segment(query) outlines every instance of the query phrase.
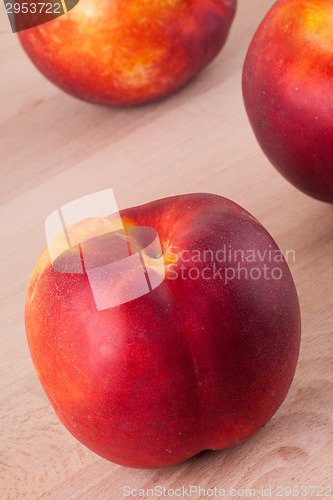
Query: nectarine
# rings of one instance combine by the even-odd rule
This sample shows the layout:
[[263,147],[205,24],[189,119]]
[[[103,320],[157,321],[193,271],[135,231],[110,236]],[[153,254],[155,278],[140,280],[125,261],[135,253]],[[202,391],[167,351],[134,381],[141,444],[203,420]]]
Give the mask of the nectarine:
[[170,94],[184,85],[210,62],[220,51],[226,40],[236,10],[236,0],[145,0],[80,0],[77,6],[65,15],[40,26],[18,33],[21,43],[28,55],[40,71],[55,84],[72,95],[91,102],[108,105],[128,106],[152,101]]
[[329,0],[278,0],[261,23],[250,45],[244,65],[243,78],[243,92],[246,109],[253,129],[257,139],[264,152],[279,172],[298,188],[312,197],[333,203],[333,2]]
[[[300,310],[295,286],[288,267],[273,239],[258,221],[238,205],[222,197],[206,194],[195,194],[167,198],[120,212],[125,226],[148,226],[157,230],[163,250],[165,277],[163,282],[148,293],[125,303],[103,310],[97,310],[87,273],[57,272],[51,264],[48,249],[42,254],[31,277],[26,302],[26,330],[31,355],[40,381],[58,417],[76,438],[99,455],[119,464],[134,467],[153,468],[169,466],[183,461],[202,450],[232,447],[247,439],[264,426],[281,405],[292,381],[298,357],[300,338]],[[93,243],[90,247],[90,258],[98,263],[100,257],[98,247]],[[127,284],[128,276],[119,276],[119,285]],[[77,231],[87,228],[83,220]],[[104,280],[105,288],[113,286]]]

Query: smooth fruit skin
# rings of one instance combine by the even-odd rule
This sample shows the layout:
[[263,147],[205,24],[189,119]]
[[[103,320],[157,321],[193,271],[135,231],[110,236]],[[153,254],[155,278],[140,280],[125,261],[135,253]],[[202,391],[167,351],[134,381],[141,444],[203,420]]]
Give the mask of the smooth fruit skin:
[[[278,248],[264,227],[240,206],[223,197],[207,194],[193,194],[167,198],[122,211],[122,220],[130,224],[151,226],[157,230],[164,249],[166,277],[162,284],[150,293],[132,301],[104,311],[97,311],[86,275],[60,273],[53,270],[46,249],[40,258],[30,280],[25,311],[27,337],[32,358],[41,383],[60,420],[75,437],[93,451],[115,463],[138,468],[158,468],[177,464],[205,449],[221,449],[234,446],[250,437],[267,423],[285,398],[293,377],[298,357],[300,340],[300,310],[294,282],[285,261],[278,263],[284,275],[280,280],[256,280],[236,279],[225,284],[219,279],[170,279],[183,266],[193,267],[193,262],[187,263],[180,256],[183,250],[216,251],[226,245],[236,249],[251,249],[262,252]],[[208,264],[202,261],[195,264],[201,273]],[[265,257],[264,262],[271,270],[276,264]],[[248,268],[259,263],[244,263]]]
[[243,93],[246,110],[256,137],[265,154],[281,174],[303,192],[322,201],[333,202],[333,2],[329,0],[278,0],[268,13],[257,30],[248,51],[243,70]]
[[99,0],[80,0],[79,4],[64,16],[43,25],[19,33],[19,38],[23,47],[36,66],[46,77],[65,91],[79,98],[92,102],[106,105],[125,106],[136,105],[152,101],[164,97],[182,87],[209,63],[219,52],[225,43],[236,9],[236,0]]

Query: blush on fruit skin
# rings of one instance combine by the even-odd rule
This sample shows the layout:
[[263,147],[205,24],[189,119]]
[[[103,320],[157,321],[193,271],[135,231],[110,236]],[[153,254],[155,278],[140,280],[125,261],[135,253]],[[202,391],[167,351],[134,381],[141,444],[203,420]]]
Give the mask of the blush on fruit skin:
[[257,139],[264,152],[279,172],[298,188],[307,194],[320,200],[333,203],[333,4],[331,0],[278,0],[261,23],[249,47],[243,70],[243,93],[246,110],[251,124]]
[[[163,247],[166,277],[162,284],[151,292],[135,300],[107,310],[97,311],[86,275],[60,273],[53,270],[47,250],[42,254],[32,275],[27,295],[25,314],[27,337],[32,358],[41,383],[60,420],[77,439],[93,451],[112,462],[136,468],[158,468],[177,464],[205,449],[217,450],[234,446],[250,437],[265,425],[278,409],[286,395],[294,375],[300,345],[300,311],[295,285],[285,260],[278,264],[283,273],[280,280],[235,279],[226,284],[220,279],[169,279],[184,266],[197,267],[201,275],[208,262],[187,263],[181,256],[183,250],[217,251],[225,246],[229,248],[267,252],[264,262],[270,270],[278,265],[268,258],[268,250],[275,251],[278,247],[263,226],[240,206],[222,197],[208,194],[194,194],[171,197],[122,211],[122,220],[133,225],[154,227],[157,231]],[[244,262],[248,268],[260,265]]]
[[66,92],[90,102],[107,105],[124,106],[143,104],[166,96],[183,86],[208,64],[219,53],[225,42],[235,13],[237,0],[140,0],[99,0],[80,0],[79,4],[64,16],[45,24],[19,33],[19,38],[23,47],[37,68],[50,80]]

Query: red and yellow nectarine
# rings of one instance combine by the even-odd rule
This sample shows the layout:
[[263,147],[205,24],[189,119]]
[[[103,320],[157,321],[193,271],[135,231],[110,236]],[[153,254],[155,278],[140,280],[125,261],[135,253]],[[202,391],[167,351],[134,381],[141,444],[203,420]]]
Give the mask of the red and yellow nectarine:
[[[53,270],[47,249],[41,256],[30,280],[25,311],[27,337],[32,358],[41,383],[60,420],[77,439],[99,455],[119,464],[134,467],[154,468],[169,466],[183,461],[202,450],[232,447],[245,440],[262,428],[277,410],[284,399],[293,378],[299,352],[300,334],[300,312],[295,286],[285,259],[270,258],[279,252],[275,242],[260,223],[240,206],[222,197],[206,194],[195,194],[172,197],[122,211],[121,216],[125,225],[149,226],[155,228],[159,235],[164,254],[165,278],[162,284],[147,294],[121,305],[100,311],[96,307],[86,274],[64,273]],[[253,252],[261,257],[256,262],[249,258],[241,259],[242,270],[239,276],[233,272],[233,279],[225,280],[226,269],[236,268],[236,262],[223,259],[230,251]],[[261,272],[266,267],[266,276]]]
[[48,23],[19,33],[21,43],[32,61],[43,74],[62,89],[77,97],[99,104],[127,106],[144,103],[166,96],[184,85],[201,70],[218,54],[226,40],[236,10],[236,0],[126,0],[80,0],[79,4],[65,15]]
[[279,172],[300,190],[320,200],[333,203],[333,2],[329,0],[278,0],[261,23],[250,45],[244,66],[243,77],[243,92],[246,109],[253,129],[257,139],[264,152]]

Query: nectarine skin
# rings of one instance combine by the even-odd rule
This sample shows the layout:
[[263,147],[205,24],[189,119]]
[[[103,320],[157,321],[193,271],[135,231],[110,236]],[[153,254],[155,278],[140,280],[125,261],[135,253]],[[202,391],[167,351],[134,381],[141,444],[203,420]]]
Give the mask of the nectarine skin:
[[141,104],[166,96],[183,86],[209,63],[219,52],[225,43],[236,9],[236,0],[99,0],[80,0],[79,4],[65,15],[48,23],[19,33],[19,38],[23,47],[38,69],[49,79],[65,91],[77,97],[95,103],[110,105],[125,106]]
[[[60,420],[75,437],[93,451],[112,462],[136,468],[158,468],[180,463],[204,449],[221,449],[234,446],[250,437],[265,425],[284,400],[294,375],[300,345],[300,310],[294,282],[285,260],[279,263],[282,279],[235,279],[226,284],[220,279],[204,279],[204,268],[210,265],[203,261],[186,263],[189,254],[195,250],[216,252],[224,247],[265,252],[278,249],[272,238],[260,223],[240,206],[222,197],[208,194],[194,194],[167,198],[122,211],[122,220],[128,224],[153,227],[157,230],[163,247],[166,275],[162,284],[148,294],[113,308],[97,311],[86,274],[57,273],[52,267],[47,250],[42,254],[32,275],[27,295],[25,313],[27,337],[32,358],[40,381]],[[194,265],[200,273],[199,279],[169,279],[184,266],[188,269]],[[263,261],[271,271],[277,264],[270,261],[267,254]],[[259,263],[244,262],[248,269]],[[179,258],[186,249],[186,259]]]
[[278,0],[261,23],[250,45],[244,65],[243,78],[243,93],[246,110],[256,137],[264,152],[279,172],[304,193],[323,201],[333,203],[333,4],[331,0]]

